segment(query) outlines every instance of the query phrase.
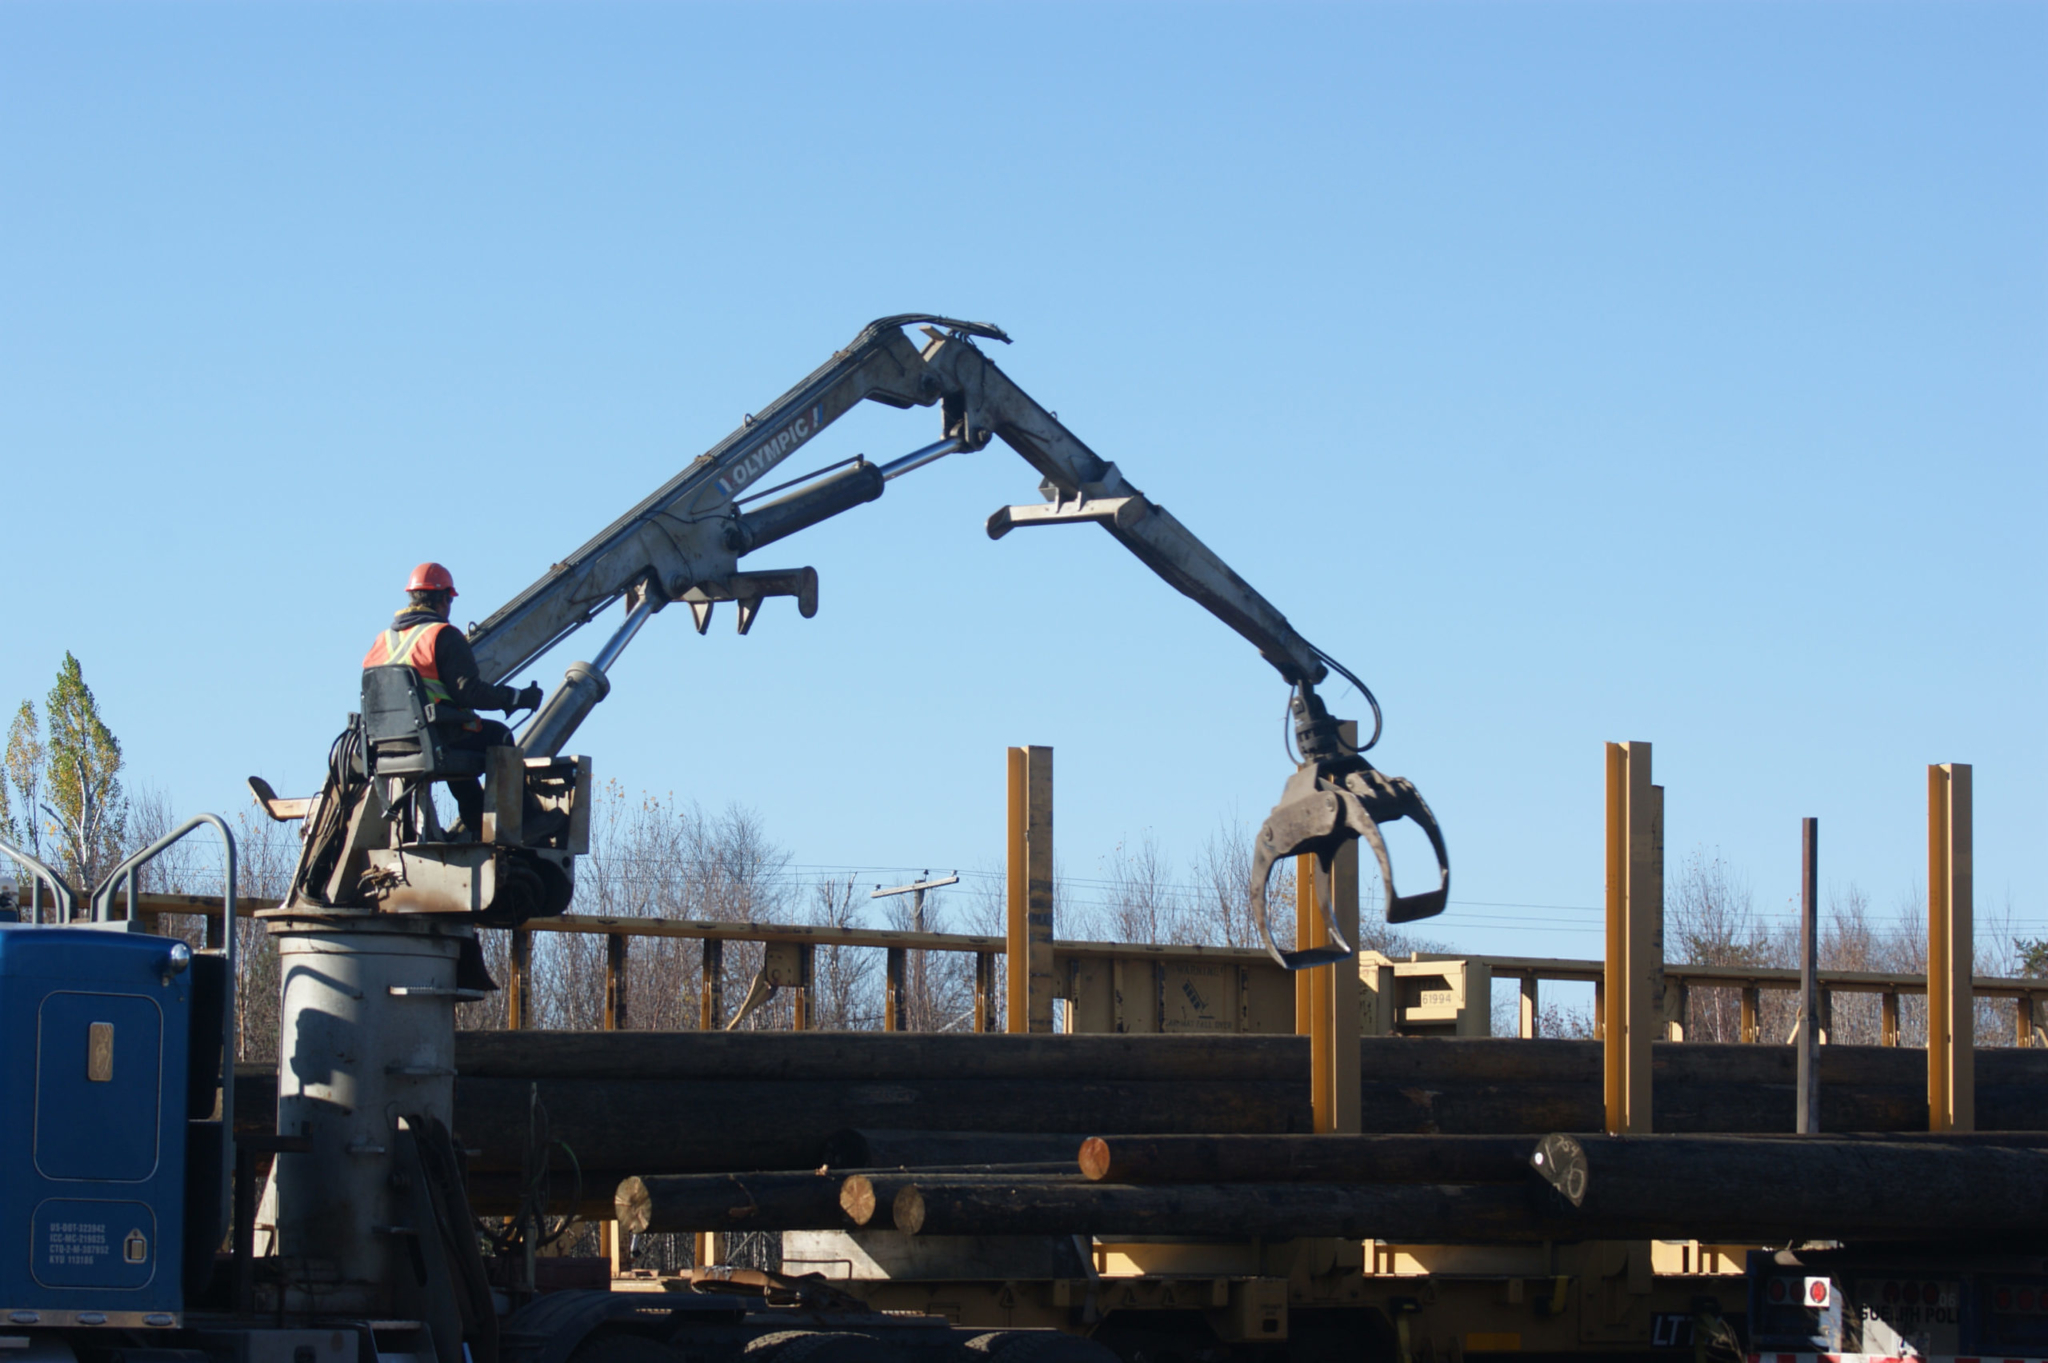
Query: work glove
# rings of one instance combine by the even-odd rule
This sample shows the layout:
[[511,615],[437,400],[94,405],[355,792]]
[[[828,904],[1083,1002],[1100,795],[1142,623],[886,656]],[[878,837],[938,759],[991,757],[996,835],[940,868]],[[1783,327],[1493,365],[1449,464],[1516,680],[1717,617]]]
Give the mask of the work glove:
[[543,699],[543,689],[536,683],[530,683],[517,693],[515,708],[531,710],[537,710]]

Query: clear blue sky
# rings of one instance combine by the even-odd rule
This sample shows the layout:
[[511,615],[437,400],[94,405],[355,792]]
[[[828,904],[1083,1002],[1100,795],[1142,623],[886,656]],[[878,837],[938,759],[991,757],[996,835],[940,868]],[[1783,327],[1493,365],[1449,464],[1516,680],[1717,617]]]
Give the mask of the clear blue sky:
[[[0,460],[8,555],[0,702],[43,694],[65,649],[78,653],[141,783],[163,785],[183,810],[238,805],[246,772],[306,791],[355,693],[358,660],[420,558],[454,567],[462,619],[479,618],[883,314],[921,309],[999,322],[1017,338],[999,362],[1380,693],[1389,717],[1383,765],[1419,783],[1448,830],[1458,904],[1434,932],[1466,948],[1580,956],[1597,950],[1602,740],[1652,739],[1673,854],[1718,847],[1776,913],[1796,887],[1798,818],[1822,818],[1824,879],[1890,907],[1922,880],[1924,763],[1976,764],[1978,908],[2048,932],[2043,516],[2048,469],[2048,6],[1267,6],[8,6],[0,7]],[[630,651],[578,745],[628,788],[752,806],[801,865],[970,868],[1000,857],[1005,744],[1056,746],[1060,860],[1083,879],[1125,838],[1190,855],[1224,817],[1258,820],[1282,785],[1281,684],[1250,649],[1089,528],[985,539],[987,512],[1034,496],[1035,476],[1001,448],[945,462],[748,566],[817,565],[825,586],[817,620],[772,602],[749,639],[663,615]],[[938,438],[935,415],[874,410],[833,429],[788,471],[859,451],[883,458]]]

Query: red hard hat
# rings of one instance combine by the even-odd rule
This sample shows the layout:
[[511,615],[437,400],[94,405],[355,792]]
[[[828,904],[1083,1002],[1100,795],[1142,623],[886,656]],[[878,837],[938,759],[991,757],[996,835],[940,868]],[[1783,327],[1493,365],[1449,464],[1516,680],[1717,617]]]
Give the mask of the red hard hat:
[[458,595],[449,570],[436,562],[424,562],[415,567],[407,584],[406,591],[420,591],[431,590],[448,592],[451,597]]

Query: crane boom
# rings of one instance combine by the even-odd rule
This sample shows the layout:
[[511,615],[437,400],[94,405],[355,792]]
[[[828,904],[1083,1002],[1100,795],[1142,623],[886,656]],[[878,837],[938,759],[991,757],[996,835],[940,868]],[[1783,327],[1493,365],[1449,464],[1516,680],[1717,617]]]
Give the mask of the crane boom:
[[[995,326],[919,314],[878,318],[828,361],[571,554],[475,628],[470,640],[481,672],[494,683],[512,676],[631,590],[651,584],[658,605],[733,576],[739,557],[772,541],[729,533],[742,493],[843,414],[868,399],[901,409],[943,402],[947,437],[970,449],[998,436],[1040,472],[1051,508],[1012,509],[1026,514],[992,517],[991,534],[998,537],[1016,525],[1096,521],[1158,575],[1249,640],[1289,683],[1321,681],[1326,671],[1316,651],[1275,608],[1160,505],[1150,501],[981,352],[972,338],[1008,340]],[[920,352],[902,329],[921,322],[941,327]]]

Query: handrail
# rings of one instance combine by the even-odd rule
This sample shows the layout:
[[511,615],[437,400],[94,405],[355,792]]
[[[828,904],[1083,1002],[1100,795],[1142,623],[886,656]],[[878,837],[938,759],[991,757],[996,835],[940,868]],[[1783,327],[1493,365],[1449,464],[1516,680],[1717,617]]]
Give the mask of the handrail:
[[220,834],[224,847],[224,893],[216,902],[224,922],[226,976],[223,988],[221,1103],[224,1130],[221,1145],[221,1225],[231,1224],[234,1158],[233,1116],[235,1109],[235,1063],[238,1041],[236,1026],[236,997],[239,959],[236,914],[237,851],[233,834],[222,817],[204,812],[120,862],[92,894],[93,922],[109,922],[114,889],[126,878],[128,920],[137,918],[140,898],[136,887],[141,868],[197,828],[210,825]]
[[[977,954],[1006,951],[1003,936],[737,921],[687,920],[626,916],[566,914],[557,917],[533,919],[521,926],[523,931],[714,940],[811,943],[818,946],[889,947]],[[1593,959],[1492,956],[1480,953],[1416,953],[1403,965],[1437,960],[1485,962],[1497,979],[1534,978],[1575,982],[1598,982],[1604,974],[1604,963]],[[1261,964],[1270,962],[1263,950],[1196,944],[1128,943],[1058,940],[1053,945],[1059,953],[1081,956],[1141,955]],[[1715,987],[1759,986],[1797,988],[1800,974],[1795,968],[1669,964],[1662,968],[1667,979]],[[1841,992],[1924,993],[1924,974],[1825,970],[1819,973],[1822,987]],[[139,912],[218,916],[221,903],[217,897],[144,892],[137,899]],[[1972,984],[1976,993],[1996,997],[2048,997],[2048,979],[1978,976]],[[251,896],[241,901],[255,913],[278,907],[282,901]]]
[[[1437,953],[1420,957],[1423,963],[1433,959],[1484,961],[1497,979],[1533,978],[1575,982],[1599,982],[1604,976],[1604,963],[1594,960],[1505,957]],[[1661,967],[1665,979],[1712,988],[1769,987],[1796,989],[1801,983],[1797,968],[1667,963]],[[1888,993],[1917,994],[1926,992],[1925,975],[1916,973],[1833,970],[1819,971],[1820,986],[1830,992],[1881,994]],[[1972,987],[1975,993],[1997,997],[2048,997],[2048,978],[1975,976]]]
[[41,904],[40,894],[43,884],[49,884],[61,911],[59,922],[69,922],[75,911],[76,895],[67,882],[50,867],[5,839],[0,837],[0,850],[29,870],[32,876],[30,924],[40,924]]

